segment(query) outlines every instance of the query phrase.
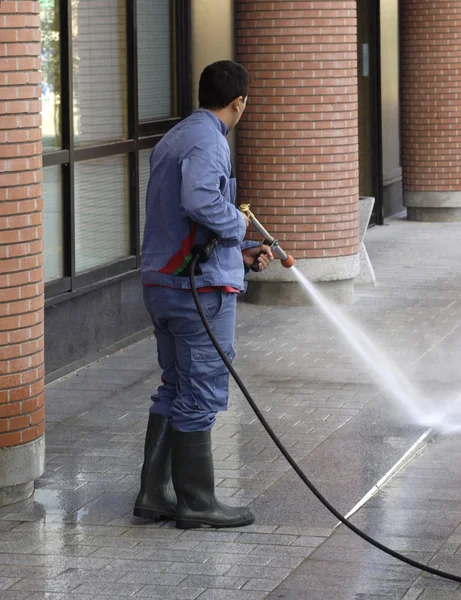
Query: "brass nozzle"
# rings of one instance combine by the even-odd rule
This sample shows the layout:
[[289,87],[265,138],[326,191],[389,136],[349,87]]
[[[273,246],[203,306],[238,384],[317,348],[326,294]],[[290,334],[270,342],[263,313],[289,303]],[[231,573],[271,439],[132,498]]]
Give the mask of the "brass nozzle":
[[241,204],[238,209],[250,219],[250,221],[255,219],[255,216],[250,209],[250,205],[248,204]]

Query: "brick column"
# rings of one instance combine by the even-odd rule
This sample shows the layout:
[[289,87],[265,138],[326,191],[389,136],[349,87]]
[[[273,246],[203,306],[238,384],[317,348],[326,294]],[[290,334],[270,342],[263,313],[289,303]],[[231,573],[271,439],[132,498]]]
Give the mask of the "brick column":
[[461,106],[460,102],[461,90],[461,0],[446,2],[427,0],[403,0],[401,9],[402,121],[402,143],[404,202],[407,207],[409,219],[420,221],[461,221]]
[[[331,293],[338,301],[351,301],[353,297],[353,279],[359,270],[358,217],[358,113],[356,0],[273,2],[236,0],[237,60],[247,67],[253,78],[247,111],[238,130],[238,168],[240,201],[250,203],[254,212],[286,249],[296,257],[298,266],[311,280],[327,283]],[[256,277],[249,287],[248,297],[255,302],[305,303],[305,297],[294,283],[292,273],[279,265]]]
[[0,4],[0,506],[24,499],[33,493],[35,479],[43,473],[44,443],[43,269],[43,241],[41,183],[41,135],[40,126],[41,94],[39,1],[3,0]]

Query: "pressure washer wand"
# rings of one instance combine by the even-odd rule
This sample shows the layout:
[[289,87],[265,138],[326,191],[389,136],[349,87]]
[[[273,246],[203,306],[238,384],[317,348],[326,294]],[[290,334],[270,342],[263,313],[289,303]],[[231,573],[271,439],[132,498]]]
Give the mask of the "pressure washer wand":
[[265,245],[269,246],[274,253],[277,254],[281,261],[282,266],[286,268],[290,268],[295,264],[294,258],[283,250],[276,239],[272,237],[261,223],[257,219],[250,209],[250,205],[246,204],[241,204],[238,209],[249,218],[251,225],[263,236]]

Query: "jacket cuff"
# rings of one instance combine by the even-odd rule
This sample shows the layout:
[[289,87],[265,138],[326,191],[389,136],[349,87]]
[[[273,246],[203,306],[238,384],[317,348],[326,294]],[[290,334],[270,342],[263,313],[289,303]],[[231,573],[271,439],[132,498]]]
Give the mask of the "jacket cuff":
[[240,245],[242,251],[250,248],[259,247],[263,245],[263,242],[256,241],[250,240],[244,240]]

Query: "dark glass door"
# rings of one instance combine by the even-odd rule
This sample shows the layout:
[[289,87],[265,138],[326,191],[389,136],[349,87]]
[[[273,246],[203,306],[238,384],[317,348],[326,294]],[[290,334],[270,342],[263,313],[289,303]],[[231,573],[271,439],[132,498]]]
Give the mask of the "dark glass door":
[[358,91],[359,113],[359,192],[360,196],[371,196],[376,199],[370,224],[382,224],[382,151],[381,128],[380,75],[380,62],[379,58],[380,46],[379,0],[357,0],[358,36]]

